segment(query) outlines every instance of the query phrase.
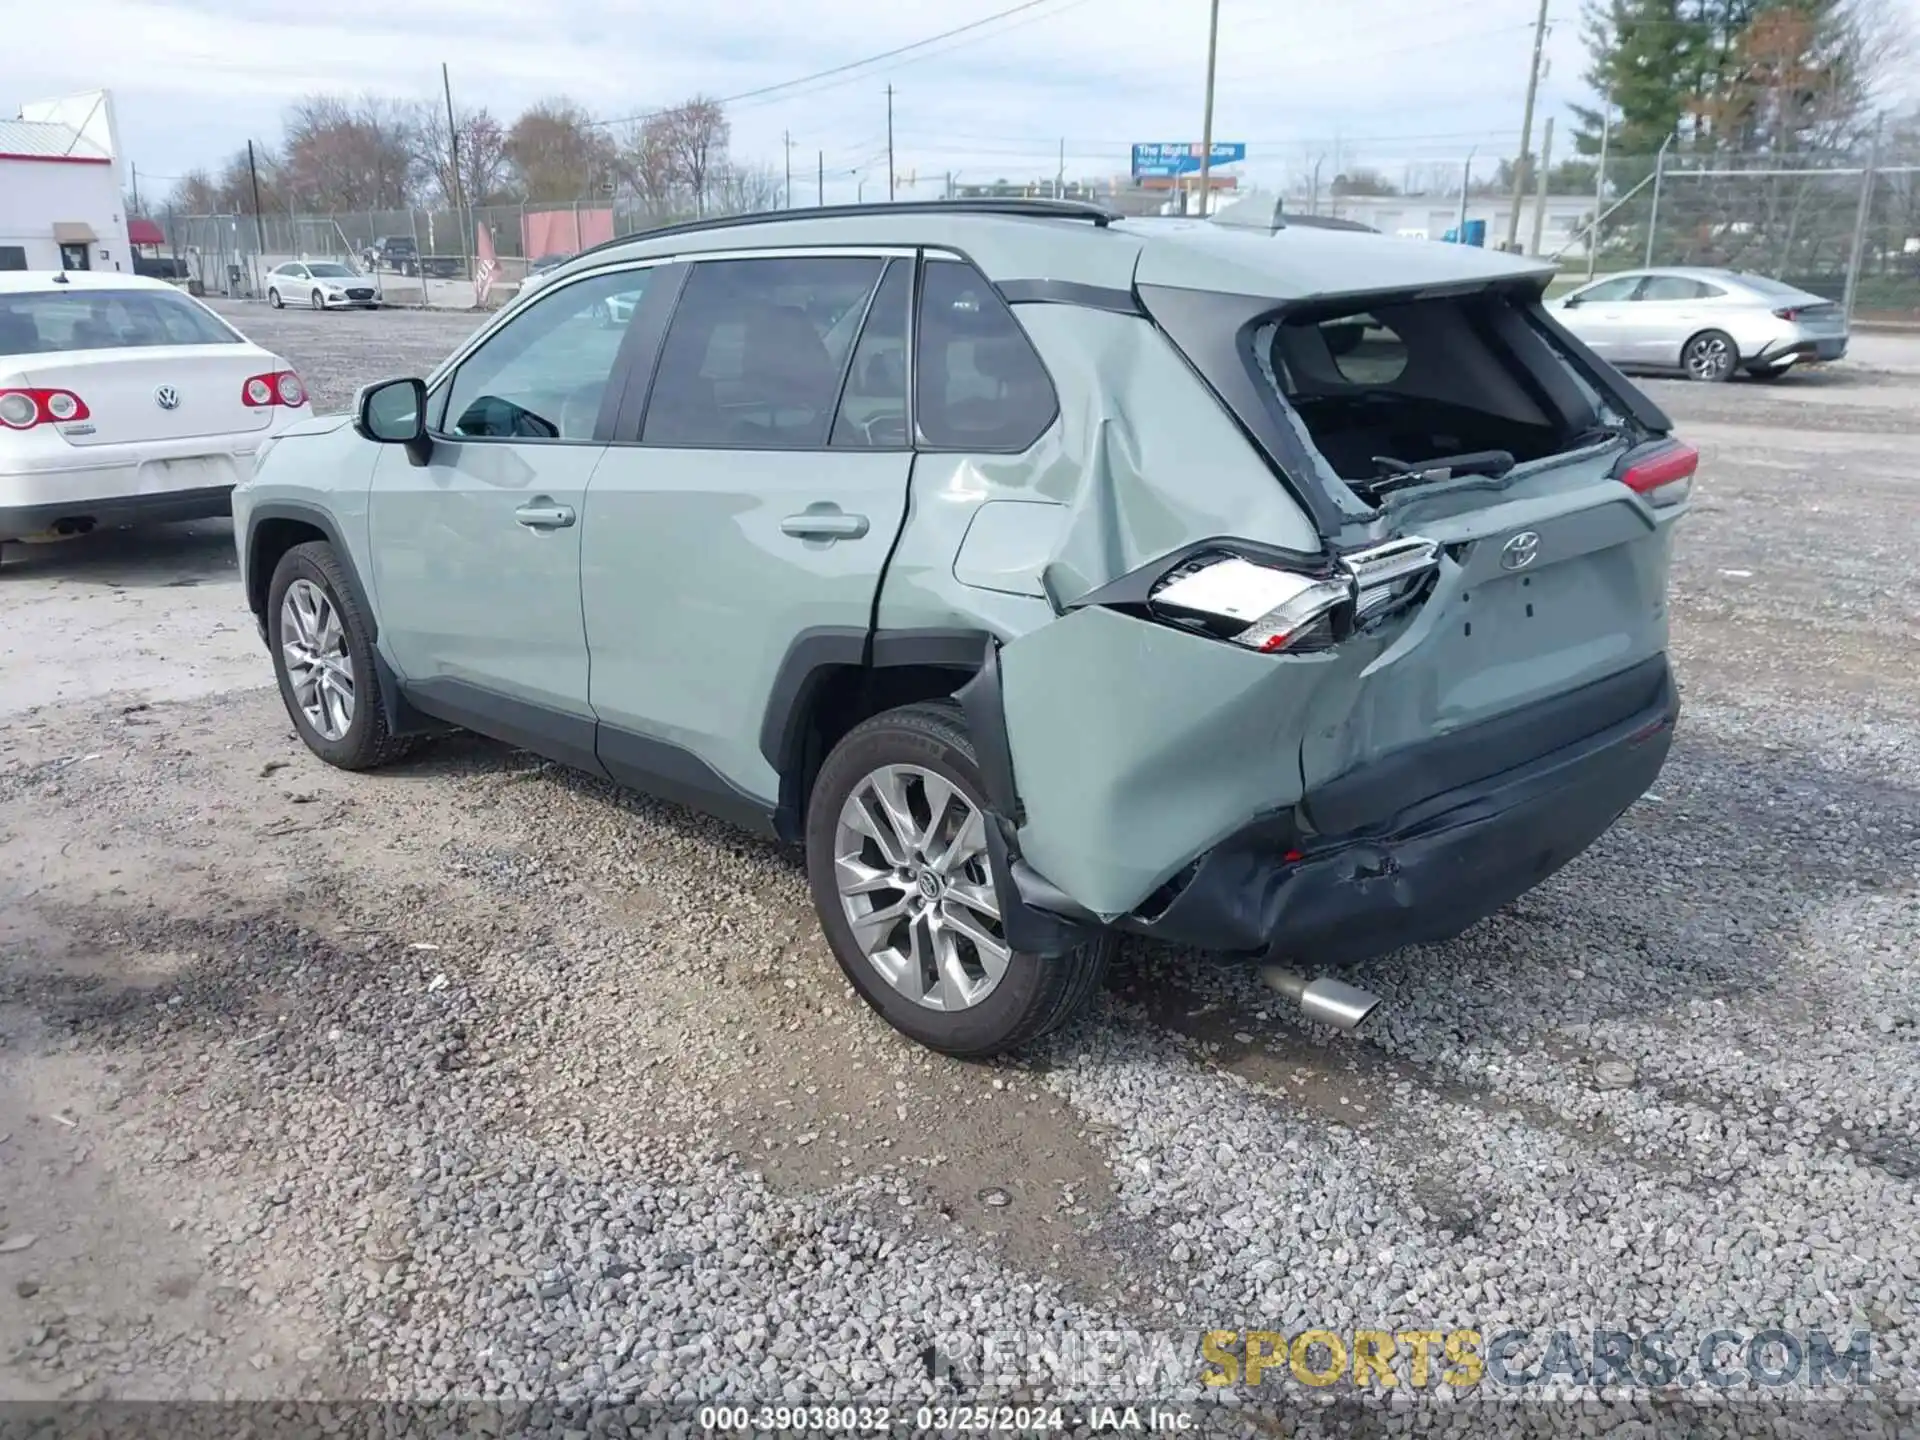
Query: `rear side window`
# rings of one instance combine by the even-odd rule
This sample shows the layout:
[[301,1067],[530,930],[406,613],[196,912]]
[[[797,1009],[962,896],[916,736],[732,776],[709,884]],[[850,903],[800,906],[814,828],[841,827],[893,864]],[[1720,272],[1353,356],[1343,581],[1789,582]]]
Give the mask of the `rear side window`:
[[908,444],[908,329],[913,267],[909,260],[893,260],[872,304],[855,350],[832,433],[833,448],[905,448]]
[[941,449],[1018,452],[1032,446],[1053,422],[1059,408],[1051,382],[1020,325],[993,287],[970,266],[956,261],[932,260],[925,265],[919,315],[915,407],[920,438],[926,446]]
[[855,337],[886,262],[864,257],[798,257],[699,262],[689,277],[669,326],[642,431],[643,443],[662,446],[797,449],[825,449]]
[[119,291],[76,288],[64,293],[40,292],[0,296],[0,354],[45,354],[85,350],[228,344],[242,343],[240,337],[211,313],[189,299],[169,291]]

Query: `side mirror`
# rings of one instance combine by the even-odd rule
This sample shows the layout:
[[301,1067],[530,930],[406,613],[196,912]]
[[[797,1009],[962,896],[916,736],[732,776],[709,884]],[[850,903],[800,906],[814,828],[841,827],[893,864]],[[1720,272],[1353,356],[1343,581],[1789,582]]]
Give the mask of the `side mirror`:
[[426,428],[426,392],[424,382],[417,378],[403,378],[365,386],[357,394],[354,412],[354,428],[362,437],[377,443],[403,445],[413,465],[424,467],[431,453],[432,442]]
[[1583,302],[1578,294],[1571,294],[1562,298],[1561,302],[1562,308],[1574,308]]

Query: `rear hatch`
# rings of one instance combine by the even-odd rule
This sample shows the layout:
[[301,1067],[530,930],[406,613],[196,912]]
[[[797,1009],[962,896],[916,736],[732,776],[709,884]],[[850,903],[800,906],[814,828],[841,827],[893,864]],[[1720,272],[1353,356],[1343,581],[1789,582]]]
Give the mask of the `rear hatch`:
[[78,447],[185,439],[268,429],[274,409],[245,405],[242,392],[248,378],[276,370],[274,363],[250,345],[188,346],[80,351],[54,356],[26,356],[14,361],[28,386],[69,390],[80,398],[90,412],[86,423],[60,427],[67,442]]
[[[1013,768],[1027,810],[1019,837],[1036,868],[1071,898],[1104,917],[1136,909],[1195,856],[1260,817],[1293,809],[1312,836],[1390,831],[1423,802],[1604,730],[1650,699],[1635,678],[1664,668],[1669,539],[1691,475],[1692,452],[1672,442],[1660,410],[1554,324],[1539,306],[1543,279],[1495,256],[1450,257],[1464,247],[1399,245],[1408,261],[1395,269],[1328,258],[1325,273],[1401,274],[1422,288],[1312,295],[1298,302],[1149,283],[1148,248],[1136,286],[1147,311],[1252,440],[1321,531],[1322,555],[1282,554],[1269,534],[1206,539],[1077,599],[1064,620],[1006,646],[1002,659]],[[1219,551],[1336,586],[1358,597],[1267,648],[1242,621],[1173,616],[1155,598],[1168,583],[1219,562]],[[1089,731],[1058,683],[1078,666],[1109,689],[1107,731]],[[1427,743],[1502,719],[1497,745],[1450,744],[1445,765],[1409,764]],[[1518,711],[1560,701],[1552,725],[1522,726]],[[1290,581],[1246,579],[1243,594],[1285,595]],[[1194,634],[1150,639],[1171,618]],[[1356,781],[1382,772],[1398,777],[1386,787]],[[1072,771],[1074,795],[1052,778]]]

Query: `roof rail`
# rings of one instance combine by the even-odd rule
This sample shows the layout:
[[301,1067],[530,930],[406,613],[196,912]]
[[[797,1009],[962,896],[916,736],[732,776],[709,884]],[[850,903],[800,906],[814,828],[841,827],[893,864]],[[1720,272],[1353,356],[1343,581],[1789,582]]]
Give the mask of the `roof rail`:
[[984,197],[807,207],[716,217],[666,225],[617,237],[580,251],[583,256],[622,246],[663,237],[787,221],[897,215],[903,216],[960,213],[1034,219],[1064,219],[1088,221],[1102,229],[1113,221],[1128,218],[1122,212],[1087,201],[1043,198],[988,198]]

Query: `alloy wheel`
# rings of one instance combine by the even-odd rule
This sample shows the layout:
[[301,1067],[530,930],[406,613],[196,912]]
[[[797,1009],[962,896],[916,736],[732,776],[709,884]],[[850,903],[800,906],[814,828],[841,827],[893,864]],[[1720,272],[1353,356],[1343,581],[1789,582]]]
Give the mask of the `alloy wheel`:
[[914,765],[885,765],[869,773],[851,791],[836,822],[834,849],[835,881],[843,909],[861,952],[892,988],[924,1008],[949,1012],[968,1009],[983,1002],[998,985],[1012,960],[988,863],[984,815],[953,782],[930,770]]
[[1732,348],[1724,338],[1716,335],[1698,337],[1689,347],[1686,357],[1686,371],[1692,379],[1703,381],[1714,381],[1722,378],[1731,368],[1733,361]]
[[343,739],[353,722],[356,692],[354,670],[344,625],[334,601],[321,586],[306,578],[296,578],[286,589],[281,608],[281,649],[295,701],[308,724],[323,739],[332,743]]

